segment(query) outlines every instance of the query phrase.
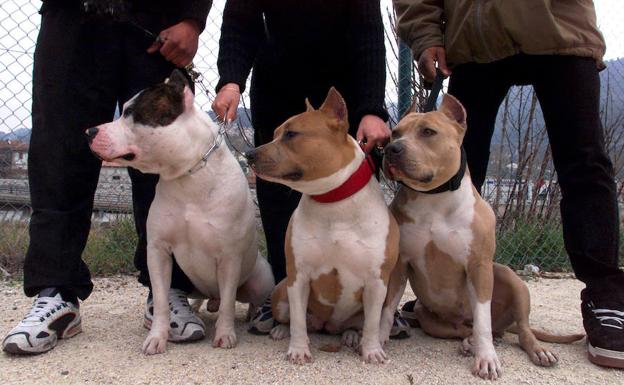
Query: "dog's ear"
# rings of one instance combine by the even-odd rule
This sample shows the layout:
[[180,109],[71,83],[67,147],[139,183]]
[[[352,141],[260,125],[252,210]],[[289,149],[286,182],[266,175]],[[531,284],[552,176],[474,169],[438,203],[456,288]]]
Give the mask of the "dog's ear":
[[401,119],[407,115],[414,112],[418,112],[418,104],[417,99],[418,98],[414,97],[412,98],[412,102],[409,108],[401,115],[400,119]]
[[189,82],[186,76],[178,69],[174,69],[169,77],[165,80],[165,84],[168,84],[174,86],[176,91],[183,93],[184,99],[184,107],[185,111],[193,107],[194,95],[190,88]]
[[311,104],[308,98],[306,98],[305,101],[306,108],[306,112],[314,111],[315,110],[313,106]]
[[444,95],[444,96],[440,106],[439,111],[443,113],[450,119],[457,122],[463,129],[464,132],[466,128],[466,111],[459,101],[454,97],[448,93]]
[[338,120],[341,123],[345,123],[338,126],[346,126],[348,130],[348,116],[346,103],[340,93],[333,87],[331,87],[325,100],[319,110]]
[[179,87],[181,91],[184,87],[189,87],[189,83],[187,79],[179,69],[174,69],[171,74],[165,81],[166,84],[172,85],[176,87],[176,88]]

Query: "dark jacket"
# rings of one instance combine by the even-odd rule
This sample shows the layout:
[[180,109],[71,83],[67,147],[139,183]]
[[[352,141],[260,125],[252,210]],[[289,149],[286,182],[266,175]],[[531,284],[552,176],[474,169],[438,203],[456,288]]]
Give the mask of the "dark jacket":
[[385,53],[383,24],[379,0],[298,0],[294,1],[272,0],[228,0],[225,6],[219,46],[218,68],[220,77],[217,87],[217,91],[226,83],[237,83],[243,90],[252,66],[258,84],[286,83],[296,88],[318,88],[318,84],[327,85],[326,93],[332,84],[356,107],[348,113],[357,120],[367,114],[374,114],[387,121],[388,115],[384,108],[385,84]]
[[[178,0],[174,1],[166,0],[127,0],[126,2],[132,11],[142,11],[162,13],[166,13],[172,25],[186,19],[190,19],[196,21],[202,32],[205,27],[206,19],[212,4],[212,0]],[[84,0],[43,0],[43,9],[47,6],[81,7]],[[106,2],[106,0],[97,0],[101,2]]]

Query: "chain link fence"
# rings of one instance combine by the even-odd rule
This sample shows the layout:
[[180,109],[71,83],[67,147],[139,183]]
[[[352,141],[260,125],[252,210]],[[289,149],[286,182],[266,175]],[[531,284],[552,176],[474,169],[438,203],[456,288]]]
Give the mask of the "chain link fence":
[[[536,98],[531,87],[514,87],[509,93],[499,112],[496,131],[492,142],[490,167],[483,194],[494,208],[498,218],[498,233],[497,260],[518,269],[532,263],[547,271],[567,271],[570,267],[563,243],[558,206],[560,198],[544,125]],[[38,0],[3,0],[0,4],[0,271],[17,271],[21,265],[28,240],[27,224],[30,214],[27,175],[28,143],[30,139],[33,55],[40,21]],[[94,225],[84,256],[95,273],[106,272],[109,265],[130,271],[135,241],[131,217],[130,183],[125,170],[110,164],[104,164],[95,200]],[[602,87],[601,114],[606,134],[606,144],[615,165],[619,197],[622,198],[624,157],[624,44],[620,40],[624,11],[617,0],[595,1],[600,26],[607,40],[606,70],[601,73]],[[390,125],[396,124],[400,103],[399,88],[411,87],[411,94],[422,100],[426,95],[420,79],[411,62],[408,51],[399,48],[393,26],[395,20],[390,0],[382,0],[387,54],[386,106],[391,114]],[[200,46],[194,63],[208,89],[208,93],[197,92],[196,102],[208,112],[214,95],[212,88],[219,79],[216,66],[219,34],[224,0],[215,0],[209,15],[206,29],[200,38]],[[246,147],[251,134],[247,95],[243,95],[243,101],[239,113],[238,129],[230,139],[238,149]],[[383,180],[388,199],[392,199],[393,185]]]

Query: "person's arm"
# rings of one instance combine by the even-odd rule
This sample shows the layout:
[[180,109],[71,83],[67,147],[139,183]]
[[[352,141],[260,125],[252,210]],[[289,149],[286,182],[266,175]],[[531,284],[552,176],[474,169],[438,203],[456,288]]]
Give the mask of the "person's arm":
[[410,47],[414,56],[418,61],[418,68],[426,80],[432,82],[435,76],[435,63],[437,62],[444,75],[449,76],[451,71],[447,69],[443,35],[444,0],[393,0],[397,18],[397,31],[399,38]]
[[246,80],[250,72],[258,50],[264,31],[264,27],[262,15],[258,0],[228,0],[224,9],[217,65],[220,78],[216,88],[217,93],[225,85],[229,83],[237,84],[242,93],[245,88]]
[[212,108],[219,119],[230,121],[235,119],[241,92],[245,90],[246,81],[255,60],[264,30],[264,22],[258,0],[228,0],[224,8],[217,65],[220,78],[215,88],[217,92]]
[[349,25],[351,45],[351,69],[352,83],[355,91],[354,100],[356,108],[350,113],[354,114],[354,121],[359,122],[356,140],[366,140],[365,151],[370,151],[374,145],[383,146],[389,138],[390,132],[385,122],[388,118],[388,114],[384,107],[386,74],[385,59],[384,29],[379,0],[354,0],[350,2],[349,17]]
[[214,0],[178,0],[178,6],[179,12],[177,16],[178,22],[185,20],[191,20],[195,22],[200,33],[204,30],[208,14]]

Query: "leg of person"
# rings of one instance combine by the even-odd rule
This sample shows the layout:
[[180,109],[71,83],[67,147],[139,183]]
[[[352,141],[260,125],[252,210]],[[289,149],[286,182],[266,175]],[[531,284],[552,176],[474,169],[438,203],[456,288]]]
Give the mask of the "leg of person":
[[[145,51],[154,41],[137,28],[131,25],[124,25],[124,32],[123,46],[124,58],[123,81],[119,99],[121,105],[145,88],[164,81],[176,67],[165,59],[160,53],[149,54]],[[205,324],[191,309],[187,298],[188,294],[194,290],[194,286],[173,258],[171,285],[169,292],[169,299],[171,310],[170,318],[171,324],[169,340],[176,342],[184,342],[200,339],[205,336]],[[139,271],[139,282],[146,286],[150,286],[149,274],[147,264],[147,237],[146,226],[149,209],[155,195],[155,187],[158,181],[158,175],[143,173],[133,168],[128,169],[132,184],[133,211],[138,239],[134,260],[135,265]],[[165,15],[157,14],[146,14],[138,12],[136,16],[137,22],[147,29],[156,33],[168,26]],[[147,299],[143,325],[149,329],[153,318],[153,303],[150,292]]]
[[9,353],[41,353],[52,349],[59,339],[73,336],[81,331],[81,320],[78,308],[78,299],[87,299],[93,288],[88,268],[81,257],[89,233],[94,194],[97,184],[101,162],[90,152],[85,134],[86,129],[111,119],[114,112],[116,85],[114,71],[117,53],[111,42],[112,30],[108,24],[99,22],[85,23],[78,7],[50,7],[42,12],[42,22],[35,52],[33,87],[33,128],[29,152],[29,180],[33,213],[30,224],[30,242],[24,265],[24,290],[27,296],[39,295],[27,316],[3,340],[3,350]]
[[465,108],[467,115],[467,129],[463,143],[467,157],[467,162],[473,184],[480,193],[486,176],[490,153],[490,144],[494,129],[498,110],[510,87],[509,83],[505,78],[502,69],[505,63],[495,62],[486,64],[469,63],[458,66],[454,69],[450,79],[448,93],[456,97]]
[[[291,216],[299,202],[301,194],[283,185],[265,181],[256,177],[256,189],[259,208],[267,245],[267,258],[271,266],[276,283],[280,282],[286,275],[284,247],[286,230]],[[273,133],[276,128],[291,116],[305,111],[305,98],[295,96],[287,86],[275,83],[256,73],[253,79],[251,91],[251,116],[254,129],[254,143],[256,147],[269,142],[273,139]]]
[[569,56],[543,56],[533,58],[536,76],[534,85],[545,119],[562,197],[560,205],[565,245],[576,276],[588,286],[581,293],[584,324],[588,337],[589,359],[596,364],[624,368],[624,273],[618,268],[619,232],[618,209],[613,167],[604,147],[604,135],[599,113],[600,93],[600,82],[594,59]]

